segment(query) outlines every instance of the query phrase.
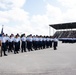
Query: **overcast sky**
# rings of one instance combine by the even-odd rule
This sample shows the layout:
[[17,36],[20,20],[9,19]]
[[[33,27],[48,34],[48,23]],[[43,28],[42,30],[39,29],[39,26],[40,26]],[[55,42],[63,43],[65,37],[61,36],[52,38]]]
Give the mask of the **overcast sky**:
[[45,35],[49,35],[49,24],[61,23],[68,22],[76,22],[76,0],[0,0],[0,31],[2,27],[3,24],[4,26],[4,32],[9,34],[14,33],[14,34],[18,33],[22,34],[20,33],[26,33],[26,35],[31,34]]

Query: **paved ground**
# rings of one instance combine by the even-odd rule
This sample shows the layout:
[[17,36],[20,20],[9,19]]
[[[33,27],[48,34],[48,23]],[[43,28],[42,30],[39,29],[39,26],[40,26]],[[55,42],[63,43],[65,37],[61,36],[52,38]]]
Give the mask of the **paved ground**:
[[8,54],[8,56],[4,57],[5,56],[1,57],[0,58],[0,75],[76,75],[76,44],[65,44],[59,43],[59,45],[58,50],[53,50],[52,48],[41,50],[29,52],[16,54]]

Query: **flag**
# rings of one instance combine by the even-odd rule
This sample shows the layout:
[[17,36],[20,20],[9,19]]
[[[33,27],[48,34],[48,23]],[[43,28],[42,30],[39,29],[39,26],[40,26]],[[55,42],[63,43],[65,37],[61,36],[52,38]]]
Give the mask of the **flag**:
[[3,34],[3,25],[2,27],[1,34]]

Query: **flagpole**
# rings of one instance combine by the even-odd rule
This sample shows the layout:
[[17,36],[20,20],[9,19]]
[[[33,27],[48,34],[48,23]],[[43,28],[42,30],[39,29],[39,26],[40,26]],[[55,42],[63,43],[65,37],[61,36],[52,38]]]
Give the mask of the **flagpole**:
[[3,34],[3,30],[4,26],[3,24],[2,27],[1,34]]
[[2,27],[3,29],[4,25],[2,25]]

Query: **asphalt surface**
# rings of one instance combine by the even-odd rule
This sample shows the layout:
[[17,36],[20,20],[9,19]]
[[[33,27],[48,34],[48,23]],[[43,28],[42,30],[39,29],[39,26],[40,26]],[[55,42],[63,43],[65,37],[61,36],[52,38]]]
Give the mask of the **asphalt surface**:
[[76,75],[76,46],[75,42],[74,44],[63,44],[59,42],[59,44],[57,50],[53,50],[53,48],[49,48],[47,49],[34,51],[22,53],[17,54],[9,53],[8,52],[8,56],[6,56],[0,57],[0,75]]

